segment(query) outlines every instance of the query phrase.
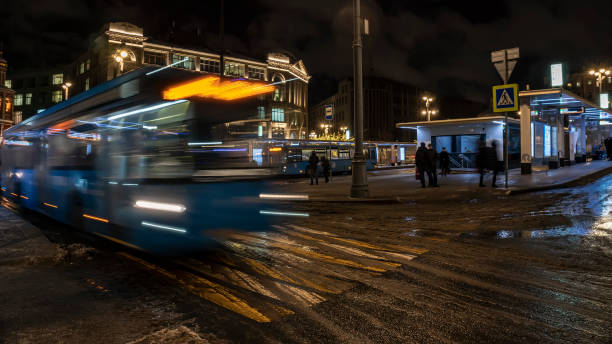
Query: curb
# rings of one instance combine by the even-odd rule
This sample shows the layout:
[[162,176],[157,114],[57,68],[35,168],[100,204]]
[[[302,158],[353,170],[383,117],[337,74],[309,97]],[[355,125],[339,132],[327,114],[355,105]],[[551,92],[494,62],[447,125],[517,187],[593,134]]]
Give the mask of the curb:
[[[527,188],[510,189],[508,190],[498,189],[496,195],[505,195],[509,196],[527,193],[557,189],[579,185],[593,181],[611,173],[612,173],[612,167],[607,167],[576,178],[549,185],[538,186]],[[402,203],[402,200],[413,199],[414,197],[408,196],[396,195],[396,196],[384,198],[370,198],[362,199],[347,197],[336,197],[330,198],[318,197],[314,198],[312,197],[306,201],[290,201],[293,203],[359,203],[363,204],[367,203],[376,204],[387,204]]]
[[579,185],[584,182],[588,183],[590,179],[596,180],[608,174],[612,173],[612,167],[608,167],[573,179],[554,184],[541,186],[537,187],[517,189],[513,190],[509,190],[505,193],[508,195],[514,195],[527,193],[540,191],[544,191],[569,187]]

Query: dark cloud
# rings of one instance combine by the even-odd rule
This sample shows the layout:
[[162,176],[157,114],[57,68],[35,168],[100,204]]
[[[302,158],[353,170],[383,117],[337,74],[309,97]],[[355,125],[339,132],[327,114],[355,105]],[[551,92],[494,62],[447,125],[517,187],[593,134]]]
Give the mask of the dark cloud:
[[[612,51],[608,15],[612,10],[612,2],[580,2],[565,0],[524,1],[520,0],[481,3],[466,1],[438,1],[362,0],[363,14],[370,19],[372,33],[364,41],[364,60],[366,72],[391,78],[434,90],[487,102],[489,86],[500,81],[488,58],[492,50],[517,46],[521,47],[521,60],[511,80],[522,84],[530,83],[535,87],[545,86],[546,64],[553,62],[567,62],[575,72],[591,64],[609,64]],[[178,43],[218,48],[219,1],[170,1],[152,0],[144,2],[124,0],[96,1],[54,0],[33,0],[24,2],[10,1],[1,11],[0,34],[5,43],[6,56],[13,68],[34,67],[68,62],[85,50],[92,36],[105,22],[125,20],[143,26],[146,33],[158,40],[173,40]],[[271,50],[286,50],[303,59],[310,73],[326,76],[325,80],[352,75],[352,1],[346,0],[269,0],[249,1],[225,0],[226,26],[225,48],[261,57]]]

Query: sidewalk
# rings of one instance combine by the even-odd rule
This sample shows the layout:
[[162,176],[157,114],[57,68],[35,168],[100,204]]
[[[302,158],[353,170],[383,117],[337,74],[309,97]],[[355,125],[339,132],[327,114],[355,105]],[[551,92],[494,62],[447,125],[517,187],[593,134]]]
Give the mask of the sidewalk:
[[0,265],[6,264],[34,262],[44,260],[51,259],[57,254],[56,246],[47,239],[40,230],[2,206],[0,206]]
[[446,177],[438,176],[439,188],[421,188],[420,181],[415,179],[414,169],[375,171],[368,173],[368,182],[370,195],[369,199],[353,199],[349,197],[351,181],[351,176],[334,176],[329,184],[324,184],[324,178],[319,178],[319,185],[309,185],[309,179],[304,178],[285,181],[278,184],[279,192],[301,194],[307,194],[310,201],[339,202],[394,202],[402,200],[431,199],[447,199],[469,197],[481,195],[506,195],[557,188],[566,187],[583,179],[612,172],[612,161],[594,161],[567,167],[545,171],[535,171],[530,175],[520,175],[520,169],[511,170],[509,174],[509,188],[505,190],[504,185],[505,176],[503,172],[498,175],[497,188],[490,187],[492,175],[488,174],[485,178],[486,188],[478,187],[479,175],[475,173],[468,173],[452,174]]

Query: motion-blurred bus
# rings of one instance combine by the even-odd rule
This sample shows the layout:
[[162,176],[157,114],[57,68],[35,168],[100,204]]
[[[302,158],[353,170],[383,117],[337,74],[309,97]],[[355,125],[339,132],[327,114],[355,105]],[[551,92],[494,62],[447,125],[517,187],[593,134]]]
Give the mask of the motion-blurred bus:
[[268,228],[274,218],[288,214],[282,211],[265,196],[268,189],[267,178],[279,174],[279,167],[257,165],[241,142],[220,141],[218,131],[225,123],[244,118],[246,112],[256,109],[257,95],[270,91],[267,84],[242,80],[222,80],[212,75],[204,76],[175,68],[157,69],[146,67],[121,76],[73,97],[5,131],[0,148],[0,185],[4,202],[11,202],[19,207],[42,213],[56,220],[119,242],[155,250],[173,250],[188,242],[196,246],[207,237],[207,231],[221,229],[262,230]]

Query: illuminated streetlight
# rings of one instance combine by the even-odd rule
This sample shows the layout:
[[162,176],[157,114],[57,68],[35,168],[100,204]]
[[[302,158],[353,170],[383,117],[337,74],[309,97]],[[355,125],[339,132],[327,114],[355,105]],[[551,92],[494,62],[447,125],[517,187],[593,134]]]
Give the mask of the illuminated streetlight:
[[427,115],[427,121],[431,121],[431,117],[432,113],[434,116],[436,113],[436,111],[434,110],[430,110],[430,103],[434,101],[434,98],[432,97],[423,96],[422,99],[425,103],[426,107],[426,110],[422,111],[423,116],[424,115]]
[[113,58],[119,65],[120,69],[120,73],[123,73],[124,65],[124,61],[128,56],[128,51],[124,49],[120,49],[122,50],[117,50],[113,56]]
[[595,76],[596,80],[596,84],[599,88],[599,93],[601,98],[603,80],[604,80],[605,77],[610,75],[611,71],[607,69],[603,68],[602,68],[597,71],[593,70],[591,70],[587,73],[590,75]]
[[72,85],[72,83],[71,82],[67,82],[61,85],[64,90],[64,100],[67,100],[69,96],[69,89]]

